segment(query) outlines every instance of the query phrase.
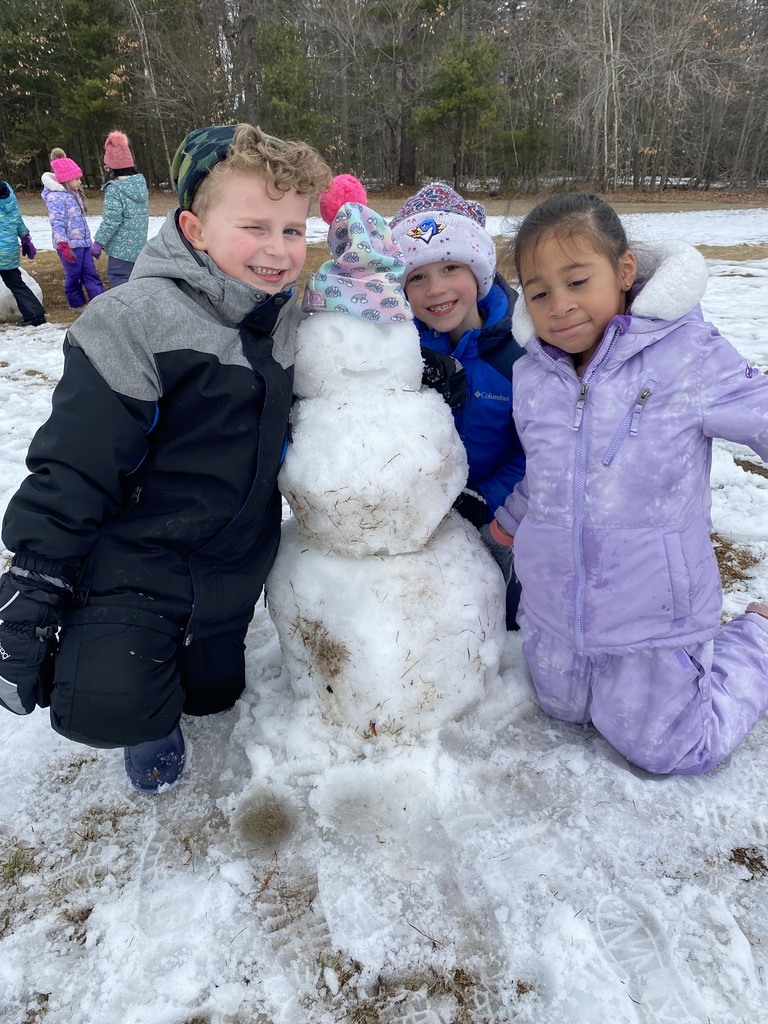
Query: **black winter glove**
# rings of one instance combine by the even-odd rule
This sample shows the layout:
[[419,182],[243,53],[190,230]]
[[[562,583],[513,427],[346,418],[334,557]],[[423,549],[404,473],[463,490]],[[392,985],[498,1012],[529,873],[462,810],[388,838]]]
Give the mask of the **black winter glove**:
[[490,512],[487,502],[481,494],[471,488],[465,487],[455,500],[453,506],[462,516],[478,529],[489,522]]
[[58,610],[70,588],[62,581],[36,573],[12,569],[0,576],[0,704],[13,713],[20,715],[32,713],[36,705],[43,707],[49,706],[53,680],[54,658],[57,647],[56,632],[59,620]]
[[451,408],[456,408],[462,405],[466,397],[467,382],[466,373],[460,362],[451,356],[422,347],[421,352],[424,365],[422,377],[422,385],[438,391]]
[[514,560],[513,545],[505,546],[494,539],[490,531],[490,524],[485,524],[480,528],[479,533],[482,541],[489,552],[496,562],[503,575],[505,584],[508,586],[513,576]]

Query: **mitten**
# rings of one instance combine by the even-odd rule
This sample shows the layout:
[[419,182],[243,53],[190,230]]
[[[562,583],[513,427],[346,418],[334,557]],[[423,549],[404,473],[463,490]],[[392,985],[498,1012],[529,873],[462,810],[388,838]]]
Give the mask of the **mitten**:
[[64,582],[40,574],[12,569],[0,576],[0,704],[13,713],[23,715],[31,713],[37,705],[44,707],[49,705],[53,682],[54,658],[57,647],[56,634],[59,618],[59,609],[70,590]]
[[478,529],[489,522],[490,514],[488,504],[482,495],[469,487],[465,487],[455,500],[453,506],[462,516]]
[[480,528],[479,533],[484,545],[496,562],[504,578],[505,585],[509,585],[513,574],[514,557],[512,544],[506,545],[495,539],[492,534],[490,524],[485,524]]
[[439,392],[452,409],[462,405],[466,397],[467,382],[466,373],[460,362],[451,356],[422,347],[421,352],[424,365],[422,377],[422,385],[433,389]]
[[101,255],[103,250],[102,246],[98,242],[94,242],[91,247],[91,253],[94,259],[98,259]]
[[76,262],[76,256],[74,255],[68,242],[63,241],[58,243],[57,247],[59,252],[64,259],[71,263]]
[[32,242],[30,234],[28,233],[21,237],[20,240],[22,254],[31,260],[34,260],[36,256],[36,248]]

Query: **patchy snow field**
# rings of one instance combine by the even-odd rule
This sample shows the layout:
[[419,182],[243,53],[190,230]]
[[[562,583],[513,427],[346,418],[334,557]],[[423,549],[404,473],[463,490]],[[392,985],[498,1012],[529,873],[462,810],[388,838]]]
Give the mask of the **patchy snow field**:
[[[501,672],[471,714],[415,741],[364,739],[325,722],[312,698],[296,698],[282,670],[278,639],[265,607],[258,606],[249,637],[247,691],[235,709],[216,718],[184,720],[189,765],[177,787],[152,799],[132,791],[124,775],[121,751],[95,750],[70,743],[51,732],[45,711],[23,718],[0,714],[0,1024],[502,1024],[757,1024],[768,1019],[768,723],[764,719],[725,764],[704,777],[653,778],[629,766],[592,729],[555,722],[539,712],[527,679],[517,634],[509,634]],[[27,443],[46,414],[61,365],[62,329],[0,326],[0,510],[22,480]],[[724,599],[728,617],[754,598],[768,598],[768,479],[747,469],[759,462],[748,450],[718,442],[713,467],[714,529],[758,558],[749,579],[732,585]],[[768,372],[768,260],[714,261],[703,306],[706,314],[753,363]],[[625,217],[632,238],[678,237],[707,246],[768,242],[768,210],[694,212]],[[51,246],[47,220],[28,220],[37,247]],[[490,220],[492,233],[511,231],[511,222]]]

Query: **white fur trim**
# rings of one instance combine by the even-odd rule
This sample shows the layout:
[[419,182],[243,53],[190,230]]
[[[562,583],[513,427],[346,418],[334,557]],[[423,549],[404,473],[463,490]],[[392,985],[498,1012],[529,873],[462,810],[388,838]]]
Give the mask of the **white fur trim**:
[[708,273],[705,259],[694,247],[684,242],[658,242],[652,244],[639,246],[635,252],[638,263],[638,280],[647,282],[632,303],[631,312],[638,316],[671,321],[679,318],[699,304],[706,288]]
[[[651,243],[644,243],[632,248],[638,263],[637,281],[646,282],[632,303],[631,310],[632,314],[646,318],[672,321],[685,314],[700,302],[706,288],[708,273],[705,258],[689,243],[660,241]],[[519,344],[525,347],[535,336],[535,330],[524,297],[521,293],[515,305],[512,321],[512,331]]]

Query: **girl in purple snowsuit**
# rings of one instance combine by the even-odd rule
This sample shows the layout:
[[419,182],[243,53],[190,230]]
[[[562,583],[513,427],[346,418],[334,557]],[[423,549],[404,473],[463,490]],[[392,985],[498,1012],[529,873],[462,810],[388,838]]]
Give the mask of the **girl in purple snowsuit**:
[[630,250],[621,222],[611,207],[591,194],[552,196],[524,219],[515,243],[515,261],[524,297],[516,305],[512,331],[528,351],[514,366],[515,421],[527,457],[526,476],[497,511],[491,529],[492,547],[514,544],[516,572],[522,583],[520,620],[526,659],[542,709],[559,720],[592,724],[625,758],[652,773],[702,773],[724,760],[768,708],[768,606],[756,603],[723,627],[719,571],[710,540],[710,467],[713,436],[748,445],[768,461],[768,376],[753,368],[702,316],[698,305],[708,276],[703,258],[690,245],[656,247],[647,262]]
[[64,292],[68,303],[73,309],[84,306],[88,300],[103,292],[104,288],[94,262],[91,250],[92,242],[85,214],[85,206],[79,190],[83,173],[75,161],[65,156],[61,150],[53,150],[63,155],[51,158],[51,165],[55,181],[46,181],[41,194],[46,204],[52,229],[53,243],[58,252],[65,274]]

